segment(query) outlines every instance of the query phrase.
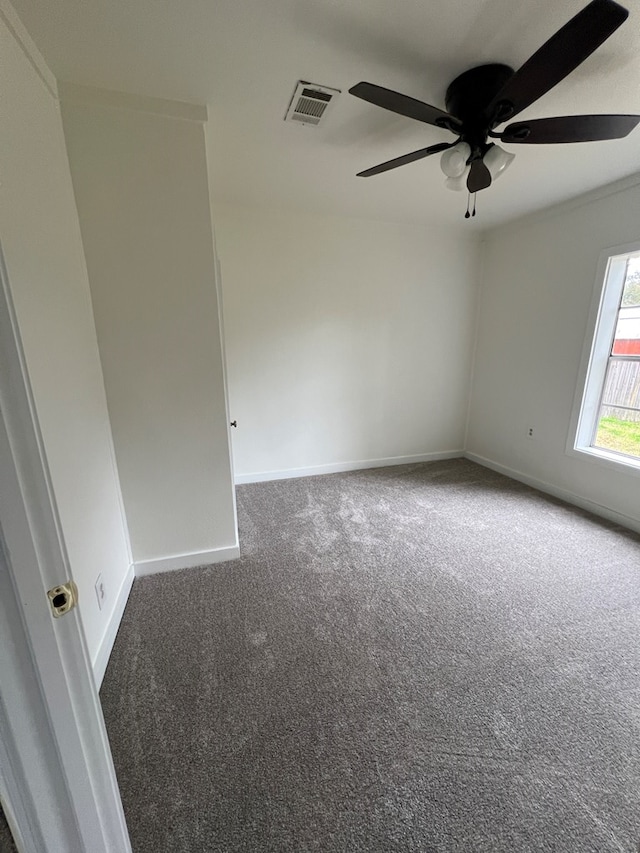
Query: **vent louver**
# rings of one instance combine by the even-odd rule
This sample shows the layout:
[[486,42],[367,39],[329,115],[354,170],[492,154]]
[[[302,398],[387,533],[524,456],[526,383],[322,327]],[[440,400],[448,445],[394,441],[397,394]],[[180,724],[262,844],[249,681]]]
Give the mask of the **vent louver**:
[[285,120],[317,126],[326,115],[328,109],[340,91],[299,80],[285,116]]

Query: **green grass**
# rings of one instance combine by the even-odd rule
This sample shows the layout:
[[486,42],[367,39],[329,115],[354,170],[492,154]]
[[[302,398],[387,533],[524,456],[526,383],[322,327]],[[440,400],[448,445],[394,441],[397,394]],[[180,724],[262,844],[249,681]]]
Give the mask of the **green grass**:
[[600,420],[596,436],[595,446],[612,450],[640,458],[640,422],[622,420],[612,417],[604,417]]

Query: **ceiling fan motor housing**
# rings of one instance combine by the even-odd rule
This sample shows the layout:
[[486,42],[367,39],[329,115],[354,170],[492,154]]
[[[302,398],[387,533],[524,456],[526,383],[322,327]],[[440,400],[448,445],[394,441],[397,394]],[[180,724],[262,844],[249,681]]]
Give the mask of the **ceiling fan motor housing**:
[[514,74],[514,70],[505,64],[486,64],[470,69],[454,79],[447,89],[445,99],[447,111],[462,122],[466,137],[468,132],[474,136],[482,136],[484,140],[489,129],[485,110],[497,94]]

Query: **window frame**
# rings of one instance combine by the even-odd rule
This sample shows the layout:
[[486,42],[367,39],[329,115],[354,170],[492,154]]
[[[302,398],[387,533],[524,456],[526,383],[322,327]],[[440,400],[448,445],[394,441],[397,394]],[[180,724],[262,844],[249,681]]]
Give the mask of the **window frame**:
[[591,303],[566,448],[567,454],[584,460],[588,459],[614,470],[640,477],[640,459],[610,450],[591,446],[595,437],[609,359],[611,352],[626,274],[627,260],[629,256],[640,253],[640,240],[609,248],[600,253]]

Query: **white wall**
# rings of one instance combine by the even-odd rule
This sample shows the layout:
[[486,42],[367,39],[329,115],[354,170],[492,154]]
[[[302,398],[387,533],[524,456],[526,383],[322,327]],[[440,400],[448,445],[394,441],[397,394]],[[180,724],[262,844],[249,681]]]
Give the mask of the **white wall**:
[[348,463],[462,450],[476,304],[477,242],[454,233],[391,223],[254,209],[215,203],[216,240],[222,268],[230,412],[239,425],[232,435],[237,479],[251,479],[299,469],[336,468]]
[[182,105],[66,87],[62,89],[64,126],[88,269],[111,423],[137,574],[200,564],[238,555],[225,399],[204,135],[199,110]]
[[[573,404],[600,251],[638,239],[640,216],[640,187],[635,186],[598,198],[590,198],[492,232],[486,241],[477,349],[467,444],[468,451],[530,478],[633,520],[640,521],[639,481],[636,475],[615,471],[585,457],[579,459],[565,453]],[[526,426],[534,426],[534,441],[525,439]]]
[[[80,610],[90,653],[94,662],[108,651],[108,635],[122,585],[127,583],[130,561],[126,528],[124,523],[86,271],[61,122],[54,81],[32,47],[30,60],[0,15],[0,116],[0,237],[62,527],[74,578],[80,590]],[[103,610],[99,611],[93,583],[101,573],[108,593]],[[21,32],[20,22],[13,18],[12,27]],[[12,13],[3,3],[4,13]],[[22,33],[25,45],[29,37]]]

